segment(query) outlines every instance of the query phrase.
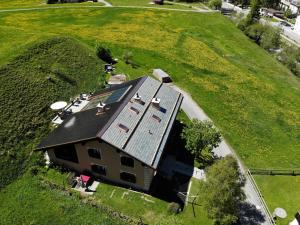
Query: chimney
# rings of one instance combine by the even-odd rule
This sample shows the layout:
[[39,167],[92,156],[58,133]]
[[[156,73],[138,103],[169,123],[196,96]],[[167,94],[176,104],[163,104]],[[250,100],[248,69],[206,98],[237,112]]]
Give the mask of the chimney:
[[151,102],[154,108],[155,107],[159,109],[160,107],[160,99],[156,97],[154,98],[153,98]]
[[134,97],[133,97],[135,101],[141,101],[141,96],[137,93],[139,92],[137,92]]
[[97,106],[97,114],[100,114],[105,112],[105,108],[106,104],[101,101],[100,101],[98,105]]

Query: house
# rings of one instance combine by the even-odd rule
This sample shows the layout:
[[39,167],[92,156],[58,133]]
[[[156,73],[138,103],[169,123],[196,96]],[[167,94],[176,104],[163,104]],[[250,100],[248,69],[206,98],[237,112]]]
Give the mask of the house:
[[262,15],[267,17],[271,17],[275,16],[281,18],[285,17],[284,16],[284,12],[283,11],[267,8],[261,8],[260,12],[261,14]]
[[153,76],[157,78],[160,81],[164,83],[168,83],[173,81],[172,80],[171,78],[167,73],[160,69],[154,69],[153,72]]
[[286,10],[290,9],[293,15],[297,15],[299,12],[300,4],[300,0],[281,0],[279,4],[279,6],[282,10],[286,11]]
[[77,112],[71,114],[58,125],[38,146],[38,150],[43,150],[47,152],[50,159],[53,163],[61,165],[81,173],[87,172],[104,180],[125,186],[145,191],[149,190],[153,178],[157,171],[164,153],[164,149],[179,109],[183,99],[181,94],[162,83],[150,77],[145,76],[101,91],[83,99],[79,104],[71,107],[82,109]]

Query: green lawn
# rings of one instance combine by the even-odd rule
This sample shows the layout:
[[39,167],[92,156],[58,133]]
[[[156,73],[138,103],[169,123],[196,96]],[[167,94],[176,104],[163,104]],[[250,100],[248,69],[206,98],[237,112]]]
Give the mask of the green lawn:
[[[212,220],[208,219],[204,210],[202,206],[194,205],[195,215],[194,217],[192,205],[190,204],[187,205],[182,212],[177,215],[171,215],[167,210],[168,204],[169,203],[154,197],[140,193],[131,191],[130,190],[114,186],[102,183],[101,183],[97,189],[97,191],[95,194],[95,198],[100,200],[100,202],[124,213],[127,215],[137,218],[141,217],[144,222],[148,224],[203,224],[208,225],[213,224]],[[199,181],[194,179],[191,186],[192,194],[196,193]]]
[[192,9],[187,6],[182,5],[178,4],[174,4],[171,2],[166,2],[162,5],[154,4],[149,4],[152,3],[152,0],[106,0],[114,6],[143,6],[164,8],[183,9]]
[[278,207],[284,208],[287,212],[288,216],[286,219],[278,219],[276,223],[279,225],[285,225],[292,221],[296,212],[299,208],[300,194],[300,176],[261,176],[255,175],[254,177],[266,202],[271,213],[273,213],[274,209]]
[[101,3],[95,2],[90,2],[74,3],[54,4],[46,4],[46,0],[1,0],[0,3],[0,10],[4,9],[8,9],[27,8],[46,7],[51,7],[64,6],[62,7],[71,6],[75,7],[86,6],[103,6],[103,4]]
[[87,205],[80,202],[79,198],[75,196],[69,196],[55,189],[42,185],[41,181],[35,176],[28,174],[0,191],[0,205],[1,211],[0,224],[37,224],[41,225],[74,224],[84,224],[115,225],[120,225],[124,223],[107,215],[99,209]]
[[[83,42],[90,50],[94,49],[96,41],[106,44],[120,61],[117,65],[117,71],[126,73],[130,79],[146,74],[150,74],[153,68],[159,67],[171,74],[172,78],[176,84],[189,92],[220,129],[227,140],[237,152],[246,165],[250,167],[269,168],[294,168],[299,166],[300,156],[298,152],[300,148],[300,80],[292,74],[265,51],[253,43],[226,18],[216,13],[204,13],[178,12],[114,8],[99,9],[54,9],[43,11],[33,11],[8,13],[1,13],[0,22],[0,65],[7,63],[37,41],[58,35],[70,35]],[[274,181],[267,182],[266,178],[257,182],[265,193],[271,193],[271,184],[276,183],[277,177],[271,177]],[[134,68],[124,63],[122,59],[125,51],[132,51],[133,61],[139,66]],[[293,199],[299,188],[299,183],[295,183],[295,190],[290,192],[287,186],[284,191],[290,195],[285,199]],[[266,200],[271,206],[273,199],[266,196]],[[28,77],[36,75],[28,71]],[[283,200],[275,195],[274,200]],[[293,180],[289,176],[286,180]]]
[[70,34],[85,42],[93,48],[96,41],[107,43],[116,57],[122,58],[125,50],[129,50],[133,52],[134,59],[140,67],[136,69],[122,63],[117,66],[119,71],[123,71],[129,74],[131,78],[150,73],[154,67],[159,67],[170,73],[175,83],[190,92],[194,98],[203,108],[221,130],[229,142],[249,167],[298,167],[299,155],[297,151],[300,146],[299,139],[300,117],[300,81],[266,52],[250,41],[225,18],[218,14],[208,14],[173,12],[160,12],[152,10],[120,9],[64,9],[64,14],[60,9],[43,11],[11,13],[2,13],[0,30],[8,32],[1,35],[0,62],[4,63],[30,42],[40,38],[57,34]]
[[34,7],[46,5],[46,0],[1,0],[0,3],[0,9],[9,8],[19,8],[30,7]]

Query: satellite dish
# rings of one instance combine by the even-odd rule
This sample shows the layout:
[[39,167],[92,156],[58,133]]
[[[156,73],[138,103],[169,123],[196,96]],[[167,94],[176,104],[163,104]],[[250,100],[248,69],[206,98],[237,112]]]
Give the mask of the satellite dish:
[[286,211],[282,208],[276,208],[274,211],[274,215],[277,217],[282,218],[286,218],[287,216],[287,215]]
[[67,106],[67,102],[61,101],[59,101],[54,103],[49,107],[54,111],[59,111],[63,109]]

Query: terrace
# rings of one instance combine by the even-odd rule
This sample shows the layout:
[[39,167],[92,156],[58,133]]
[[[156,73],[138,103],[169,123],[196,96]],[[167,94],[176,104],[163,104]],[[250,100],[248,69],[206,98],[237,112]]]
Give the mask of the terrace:
[[124,87],[116,90],[110,91],[101,92],[93,94],[94,93],[88,93],[90,94],[83,93],[75,97],[73,101],[72,99],[69,104],[65,102],[57,102],[51,105],[51,109],[55,111],[56,111],[56,116],[52,119],[52,123],[56,126],[60,125],[67,117],[75,113],[95,108],[97,107],[99,103],[112,104],[110,103],[118,102],[122,99],[131,88],[133,86],[127,86],[129,87]]

